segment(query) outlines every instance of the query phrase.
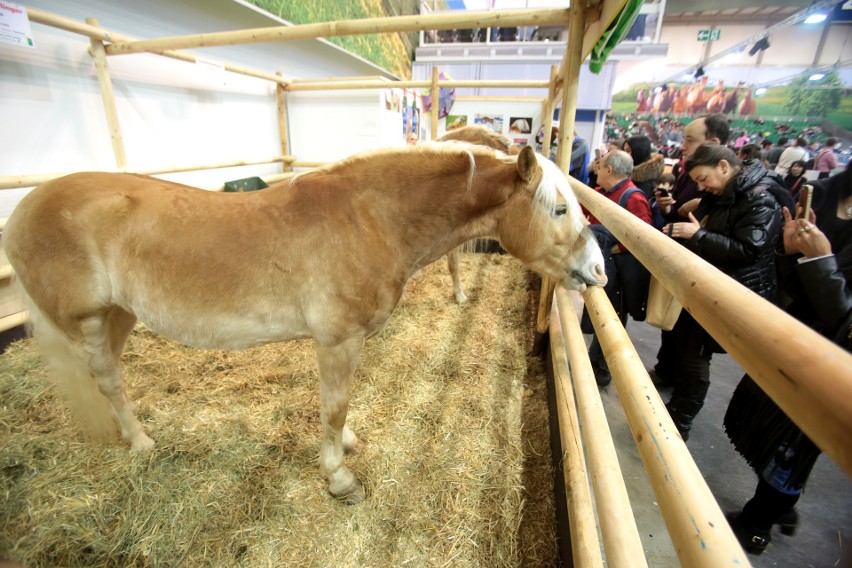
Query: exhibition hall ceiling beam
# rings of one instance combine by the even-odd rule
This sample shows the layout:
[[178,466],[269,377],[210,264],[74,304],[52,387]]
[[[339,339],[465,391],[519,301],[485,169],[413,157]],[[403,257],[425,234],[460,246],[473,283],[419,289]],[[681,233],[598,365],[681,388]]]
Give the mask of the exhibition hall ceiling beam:
[[566,8],[546,10],[523,10],[476,12],[463,11],[435,14],[373,18],[284,26],[279,26],[132,41],[115,41],[107,47],[107,55],[116,55],[145,52],[160,52],[166,50],[310,39],[339,36],[367,34],[418,31],[422,29],[434,30],[468,28],[569,25],[569,12]]

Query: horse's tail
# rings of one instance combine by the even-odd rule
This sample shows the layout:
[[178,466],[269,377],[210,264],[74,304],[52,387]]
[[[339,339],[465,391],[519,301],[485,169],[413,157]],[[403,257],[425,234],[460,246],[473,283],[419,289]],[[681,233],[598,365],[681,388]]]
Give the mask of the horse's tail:
[[83,345],[73,340],[65,333],[54,325],[40,310],[18,279],[14,278],[24,304],[29,310],[28,330],[35,340],[42,356],[49,369],[49,375],[61,396],[66,401],[75,423],[85,438],[93,441],[102,442],[116,438],[117,425],[113,417],[112,408],[107,398],[101,394],[87,363]]

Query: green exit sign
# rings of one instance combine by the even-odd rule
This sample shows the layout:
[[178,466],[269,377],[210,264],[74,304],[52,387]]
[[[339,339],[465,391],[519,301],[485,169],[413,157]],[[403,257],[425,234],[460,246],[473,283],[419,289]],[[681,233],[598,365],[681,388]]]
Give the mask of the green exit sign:
[[721,30],[715,29],[703,29],[698,31],[698,41],[715,41],[720,39]]

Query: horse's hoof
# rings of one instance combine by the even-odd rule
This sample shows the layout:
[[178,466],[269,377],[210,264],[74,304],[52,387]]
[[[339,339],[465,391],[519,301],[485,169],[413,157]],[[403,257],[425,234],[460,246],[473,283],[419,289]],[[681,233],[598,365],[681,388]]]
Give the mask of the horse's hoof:
[[461,293],[456,295],[456,301],[458,304],[462,304],[468,302],[468,297],[463,293]]
[[331,493],[335,498],[347,505],[354,505],[364,500],[366,496],[366,493],[362,483],[356,478],[351,486],[345,490],[338,493]]
[[131,453],[146,453],[151,451],[154,449],[155,443],[151,438],[144,434],[140,434],[131,444]]

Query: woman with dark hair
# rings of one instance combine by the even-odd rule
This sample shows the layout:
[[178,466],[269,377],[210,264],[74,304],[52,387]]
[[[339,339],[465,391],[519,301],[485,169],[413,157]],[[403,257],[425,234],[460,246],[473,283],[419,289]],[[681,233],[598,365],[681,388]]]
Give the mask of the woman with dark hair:
[[784,179],[784,185],[790,192],[794,200],[797,200],[801,187],[801,185],[807,181],[805,177],[806,167],[806,163],[802,160],[800,160],[792,163],[788,172]]
[[742,161],[747,161],[755,159],[760,159],[760,147],[756,144],[746,144],[739,148],[737,153],[737,157]]
[[[814,182],[813,208],[809,219],[793,219],[786,210],[782,247],[777,258],[780,289],[780,302],[786,311],[846,349],[852,352],[852,163],[843,173]],[[759,387],[747,374],[735,390],[724,419],[725,430],[734,446],[758,474],[758,484],[754,495],[738,513],[729,516],[730,523],[745,550],[753,554],[761,554],[770,542],[772,525],[780,525],[784,534],[793,535],[799,517],[794,509],[820,452],[813,443]]]
[[[771,301],[776,299],[775,249],[780,241],[783,221],[782,206],[793,207],[793,202],[788,191],[779,185],[776,176],[770,174],[759,160],[742,163],[732,150],[722,145],[705,143],[699,146],[685,164],[685,170],[696,183],[702,195],[700,203],[694,214],[690,213],[688,222],[676,222],[663,227],[663,232],[676,239],[682,240],[686,247],[754,292]],[[684,440],[688,439],[693,420],[703,406],[710,382],[710,362],[713,352],[724,352],[714,339],[692,318],[688,311],[683,310],[672,332],[676,360],[673,375],[676,379],[671,399],[666,406],[674,423]]]
[[665,168],[664,158],[659,154],[652,153],[651,140],[646,136],[632,136],[625,141],[622,149],[632,156],[634,167],[631,181],[644,192],[649,201],[653,200],[656,182],[664,172]]

